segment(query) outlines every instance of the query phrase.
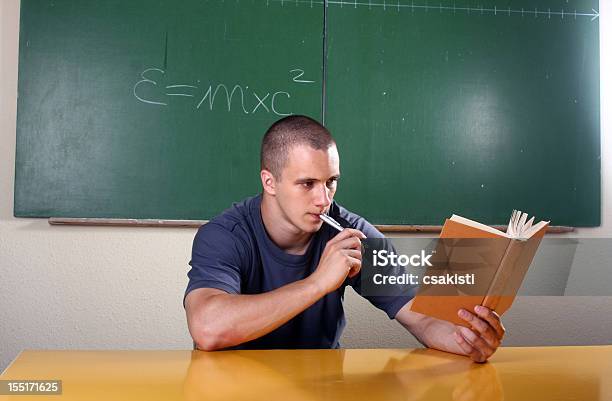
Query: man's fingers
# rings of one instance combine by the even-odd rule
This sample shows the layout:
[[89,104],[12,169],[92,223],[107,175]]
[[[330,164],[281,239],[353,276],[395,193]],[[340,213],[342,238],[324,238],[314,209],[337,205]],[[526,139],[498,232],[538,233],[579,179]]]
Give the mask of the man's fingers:
[[352,249],[356,250],[361,251],[361,243],[360,239],[354,236],[351,236],[340,241],[333,245],[339,249]]
[[501,338],[497,334],[495,330],[490,326],[488,322],[480,318],[464,309],[460,309],[458,313],[459,317],[460,317],[471,325],[475,329],[476,329],[492,348],[496,348],[500,346]]
[[353,236],[357,237],[361,239],[365,239],[366,237],[364,233],[359,230],[356,229],[346,228],[342,231],[342,233],[347,232],[351,234]]
[[474,350],[472,346],[456,331],[453,334],[455,340],[459,346],[466,355],[470,355]]
[[472,353],[473,351],[473,347],[462,337],[463,336],[456,331],[453,334],[454,338],[456,342],[465,354],[468,355]]
[[504,336],[506,331],[504,327],[498,314],[490,309],[486,307],[482,306],[475,306],[474,310],[479,317],[487,321],[491,327],[495,330],[500,341]]
[[361,239],[365,239],[366,237],[361,231],[354,229],[348,228],[346,228],[340,232],[329,241],[328,244],[333,243],[339,242],[348,238],[353,237],[359,238]]
[[350,269],[348,275],[349,279],[355,276],[360,272],[361,266],[361,259],[354,258],[349,256],[349,263]]
[[476,362],[485,362],[495,351],[479,336],[470,329],[465,327],[459,327],[459,331],[463,338],[473,347],[476,352],[469,355]]
[[360,250],[352,249],[346,249],[344,252],[349,256],[362,260],[362,253]]

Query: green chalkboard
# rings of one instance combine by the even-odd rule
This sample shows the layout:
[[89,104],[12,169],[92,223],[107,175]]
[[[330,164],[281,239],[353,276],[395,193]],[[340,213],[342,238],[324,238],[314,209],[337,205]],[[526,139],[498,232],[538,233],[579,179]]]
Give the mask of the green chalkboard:
[[15,204],[15,216],[38,216],[186,219],[206,219],[259,189],[259,143],[267,127],[282,115],[299,112],[321,119],[323,7],[286,5],[276,1],[196,0],[166,1],[120,0],[21,0]]
[[591,226],[600,225],[599,26],[597,1],[552,0],[475,3],[450,1],[378,1],[243,0],[123,1],[22,0],[21,5],[15,204],[15,217],[87,217],[207,220],[232,203],[259,191],[259,142],[268,125],[286,113],[304,114],[323,119],[336,138],[340,149],[342,178],[336,198],[343,204],[377,224],[440,224],[453,212],[491,224],[505,224],[512,208],[520,208],[558,225]]
[[599,42],[598,1],[507,1],[485,2],[477,6],[472,2],[446,1],[386,1],[367,1],[328,8],[327,107],[326,123],[338,139],[342,161],[342,187],[337,198],[352,205],[352,209],[378,223],[394,224],[401,223],[440,224],[453,213],[493,224],[507,224],[511,209],[519,208],[557,225],[596,226],[600,224]]

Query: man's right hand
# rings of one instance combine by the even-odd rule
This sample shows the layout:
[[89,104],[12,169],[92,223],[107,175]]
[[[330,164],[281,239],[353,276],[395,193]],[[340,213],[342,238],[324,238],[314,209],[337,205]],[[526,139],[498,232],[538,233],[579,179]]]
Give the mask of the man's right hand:
[[307,278],[314,283],[326,294],[336,290],[344,281],[348,277],[353,277],[358,274],[361,268],[362,257],[361,250],[361,239],[367,238],[360,230],[346,228],[327,243],[316,270]]

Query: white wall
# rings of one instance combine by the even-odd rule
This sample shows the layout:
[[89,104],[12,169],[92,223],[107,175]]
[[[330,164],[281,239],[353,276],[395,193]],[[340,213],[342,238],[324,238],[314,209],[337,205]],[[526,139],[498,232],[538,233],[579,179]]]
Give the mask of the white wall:
[[[73,227],[49,226],[45,219],[18,219],[13,217],[13,203],[19,16],[19,0],[0,0],[0,348],[0,372],[23,349],[118,349],[135,348],[170,349],[191,347],[181,302],[186,280],[191,243],[195,230],[189,229]],[[505,345],[604,344],[612,344],[612,297],[529,297],[519,299],[504,319],[508,332]],[[612,236],[612,185],[608,185],[612,172],[612,117],[610,100],[612,95],[612,32],[610,19],[612,1],[601,0],[601,85],[603,224],[600,228],[579,230],[581,236]],[[345,347],[385,347],[418,345],[403,329],[349,290],[346,305],[349,322],[343,340]]]

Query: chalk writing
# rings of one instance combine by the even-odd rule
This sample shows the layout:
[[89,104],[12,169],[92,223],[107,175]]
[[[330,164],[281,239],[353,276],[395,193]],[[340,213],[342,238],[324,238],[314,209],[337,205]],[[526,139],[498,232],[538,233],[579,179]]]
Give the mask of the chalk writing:
[[[133,88],[133,95],[139,102],[159,106],[168,106],[168,102],[165,97],[183,97],[196,99],[193,110],[224,110],[229,112],[238,110],[244,114],[271,113],[281,116],[287,116],[292,114],[288,102],[292,97],[290,92],[282,90],[274,91],[255,90],[239,84],[229,85],[223,83],[202,85],[180,84],[171,84],[164,86],[160,84],[165,77],[166,71],[159,68],[152,67],[143,70]],[[305,72],[302,68],[290,69],[290,83],[309,84],[315,81],[301,79]],[[166,91],[161,91],[162,86]]]
[[304,70],[298,68],[290,70],[290,72],[295,72],[299,74],[293,77],[293,82],[300,83],[312,83],[315,81],[309,80],[298,79],[304,75]]
[[157,86],[157,82],[151,79],[147,78],[146,74],[147,75],[150,73],[157,72],[165,75],[165,71],[157,68],[148,68],[143,71],[140,75],[142,79],[135,84],[133,88],[133,93],[136,98],[140,101],[145,103],[159,105],[167,105],[167,103],[148,99],[144,99],[137,94],[137,90],[141,85],[145,84],[149,84]]

